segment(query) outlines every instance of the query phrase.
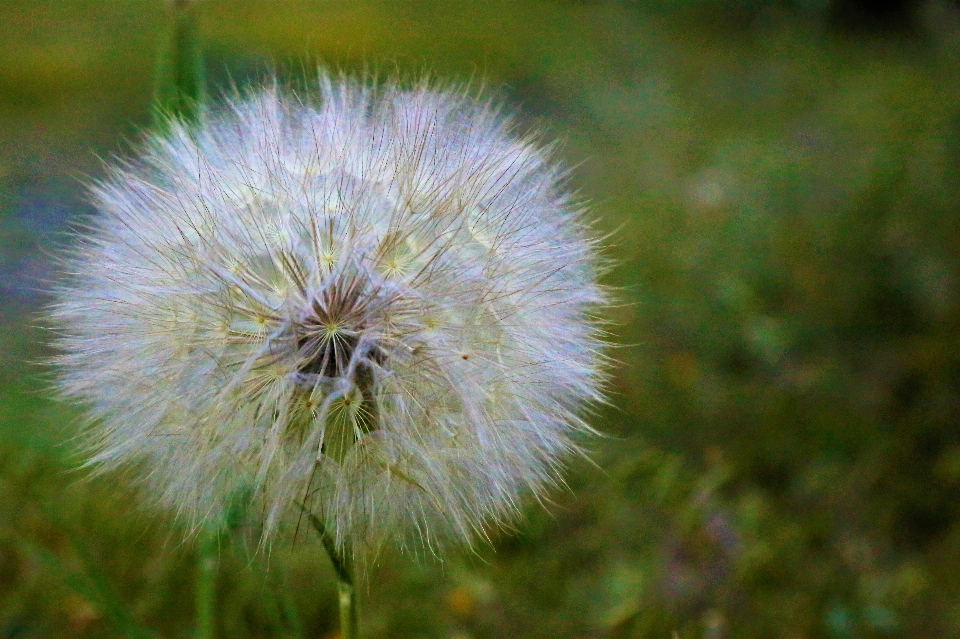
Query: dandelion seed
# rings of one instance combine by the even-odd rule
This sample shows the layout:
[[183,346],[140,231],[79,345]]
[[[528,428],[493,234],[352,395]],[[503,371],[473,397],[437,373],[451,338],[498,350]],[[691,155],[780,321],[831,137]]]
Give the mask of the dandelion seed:
[[590,431],[582,416],[585,405],[601,400],[602,342],[592,314],[606,299],[597,282],[596,244],[563,185],[563,174],[534,140],[519,136],[497,111],[463,94],[428,87],[378,89],[323,76],[315,104],[268,88],[148,141],[139,161],[115,168],[93,191],[99,213],[67,261],[72,277],[60,288],[53,315],[61,331],[61,389],[89,406],[91,463],[106,468],[137,465],[151,494],[195,525],[218,521],[237,494],[252,495],[263,514],[265,538],[304,507],[330,531],[338,547],[372,550],[387,541],[438,546],[457,539],[470,543],[486,525],[511,521],[525,495],[541,492],[557,480],[562,459],[577,449],[578,434]]

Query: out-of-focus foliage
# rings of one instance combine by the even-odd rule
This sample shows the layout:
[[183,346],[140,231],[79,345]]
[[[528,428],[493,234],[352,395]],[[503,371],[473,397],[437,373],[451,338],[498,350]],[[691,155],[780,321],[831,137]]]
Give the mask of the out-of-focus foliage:
[[[593,442],[595,464],[576,463],[553,504],[531,506],[524,527],[495,535],[493,547],[437,561],[386,556],[365,590],[362,619],[367,637],[762,638],[960,637],[960,103],[960,14],[951,2],[919,2],[875,20],[839,3],[535,1],[205,2],[202,28],[209,46],[208,73],[223,86],[263,74],[271,59],[294,76],[318,61],[351,70],[415,73],[479,82],[522,109],[524,126],[540,126],[566,139],[562,154],[579,166],[573,179],[613,242],[609,280],[624,302],[610,313],[618,360],[611,404],[595,421],[607,437]],[[66,243],[65,223],[88,214],[79,179],[100,174],[97,155],[123,154],[149,117],[150,78],[163,23],[161,2],[23,1],[0,4],[0,637],[191,636],[196,549],[170,517],[147,510],[119,475],[88,480],[70,451],[77,409],[53,403],[45,389],[45,336],[35,315],[53,269],[47,249]],[[317,543],[305,535],[260,554],[224,536],[219,587],[221,637],[330,637],[336,628],[332,572]]]

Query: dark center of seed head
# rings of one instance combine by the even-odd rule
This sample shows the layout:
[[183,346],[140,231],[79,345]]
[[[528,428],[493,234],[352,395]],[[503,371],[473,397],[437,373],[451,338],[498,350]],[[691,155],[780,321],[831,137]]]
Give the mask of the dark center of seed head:
[[[311,302],[308,314],[296,328],[296,339],[300,362],[297,372],[333,378],[345,374],[360,345],[362,336],[376,320],[380,303],[366,278],[356,273],[344,273],[333,281]],[[362,377],[370,377],[369,363],[383,364],[387,355],[378,344],[366,344],[364,352],[359,354],[366,362],[357,366],[356,373]]]
[[297,338],[297,346],[303,358],[297,372],[328,377],[338,377],[346,370],[359,342],[356,332],[348,327],[342,327],[326,318],[313,316],[304,321]]
[[[299,325],[296,332],[297,346],[300,357],[299,373],[318,375],[331,378],[343,375],[348,368],[360,342],[360,337],[367,326],[361,321],[352,321],[341,319],[314,307],[314,312]],[[369,376],[370,370],[369,363],[383,364],[387,358],[386,352],[379,344],[367,345],[365,352],[361,354],[367,362],[357,366],[357,374],[365,378]]]

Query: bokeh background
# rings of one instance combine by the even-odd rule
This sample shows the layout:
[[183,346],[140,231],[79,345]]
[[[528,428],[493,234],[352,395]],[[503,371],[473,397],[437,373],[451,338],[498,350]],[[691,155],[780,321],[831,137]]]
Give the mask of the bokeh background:
[[[617,360],[609,405],[595,421],[605,437],[590,441],[593,463],[576,462],[547,506],[532,504],[518,530],[495,532],[491,546],[437,558],[385,555],[363,589],[362,617],[364,637],[648,639],[960,637],[960,7],[951,1],[857,2],[850,0],[422,0],[204,1],[200,19],[212,86],[244,85],[273,72],[300,78],[316,65],[477,81],[519,113],[521,123],[563,140],[562,155],[575,169],[573,182],[611,236],[609,285],[617,287],[622,304],[609,311]],[[128,155],[148,120],[156,53],[168,24],[160,0],[1,0],[0,5],[0,637],[194,637],[198,544],[169,515],[153,511],[122,475],[87,479],[72,445],[79,409],[52,400],[44,358],[51,355],[41,311],[68,223],[91,213],[82,185],[103,173],[102,159]],[[319,545],[305,537],[261,553],[225,535],[219,546],[217,631],[221,637],[336,637],[334,574]]]

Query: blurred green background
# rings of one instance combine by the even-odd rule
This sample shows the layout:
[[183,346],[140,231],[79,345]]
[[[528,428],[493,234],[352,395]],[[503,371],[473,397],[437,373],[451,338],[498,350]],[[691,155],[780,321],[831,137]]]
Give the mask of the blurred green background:
[[[950,2],[571,0],[204,1],[201,17],[209,77],[220,88],[265,77],[272,69],[295,76],[316,65],[477,81],[518,111],[522,122],[563,140],[562,155],[576,170],[572,181],[611,235],[609,283],[624,303],[609,312],[618,360],[610,403],[595,422],[606,437],[589,442],[596,465],[576,461],[547,508],[532,503],[519,529],[495,534],[492,546],[437,559],[386,555],[363,588],[362,617],[364,637],[648,639],[960,637],[960,7]],[[102,158],[123,156],[148,124],[155,53],[167,29],[162,1],[4,0],[0,2],[0,637],[193,637],[197,549],[171,516],[153,511],[122,475],[87,480],[71,445],[78,409],[51,400],[42,307],[68,223],[90,213],[82,183],[103,174]],[[219,546],[218,631],[220,637],[336,637],[334,574],[318,543],[303,537],[263,553],[225,537]]]

